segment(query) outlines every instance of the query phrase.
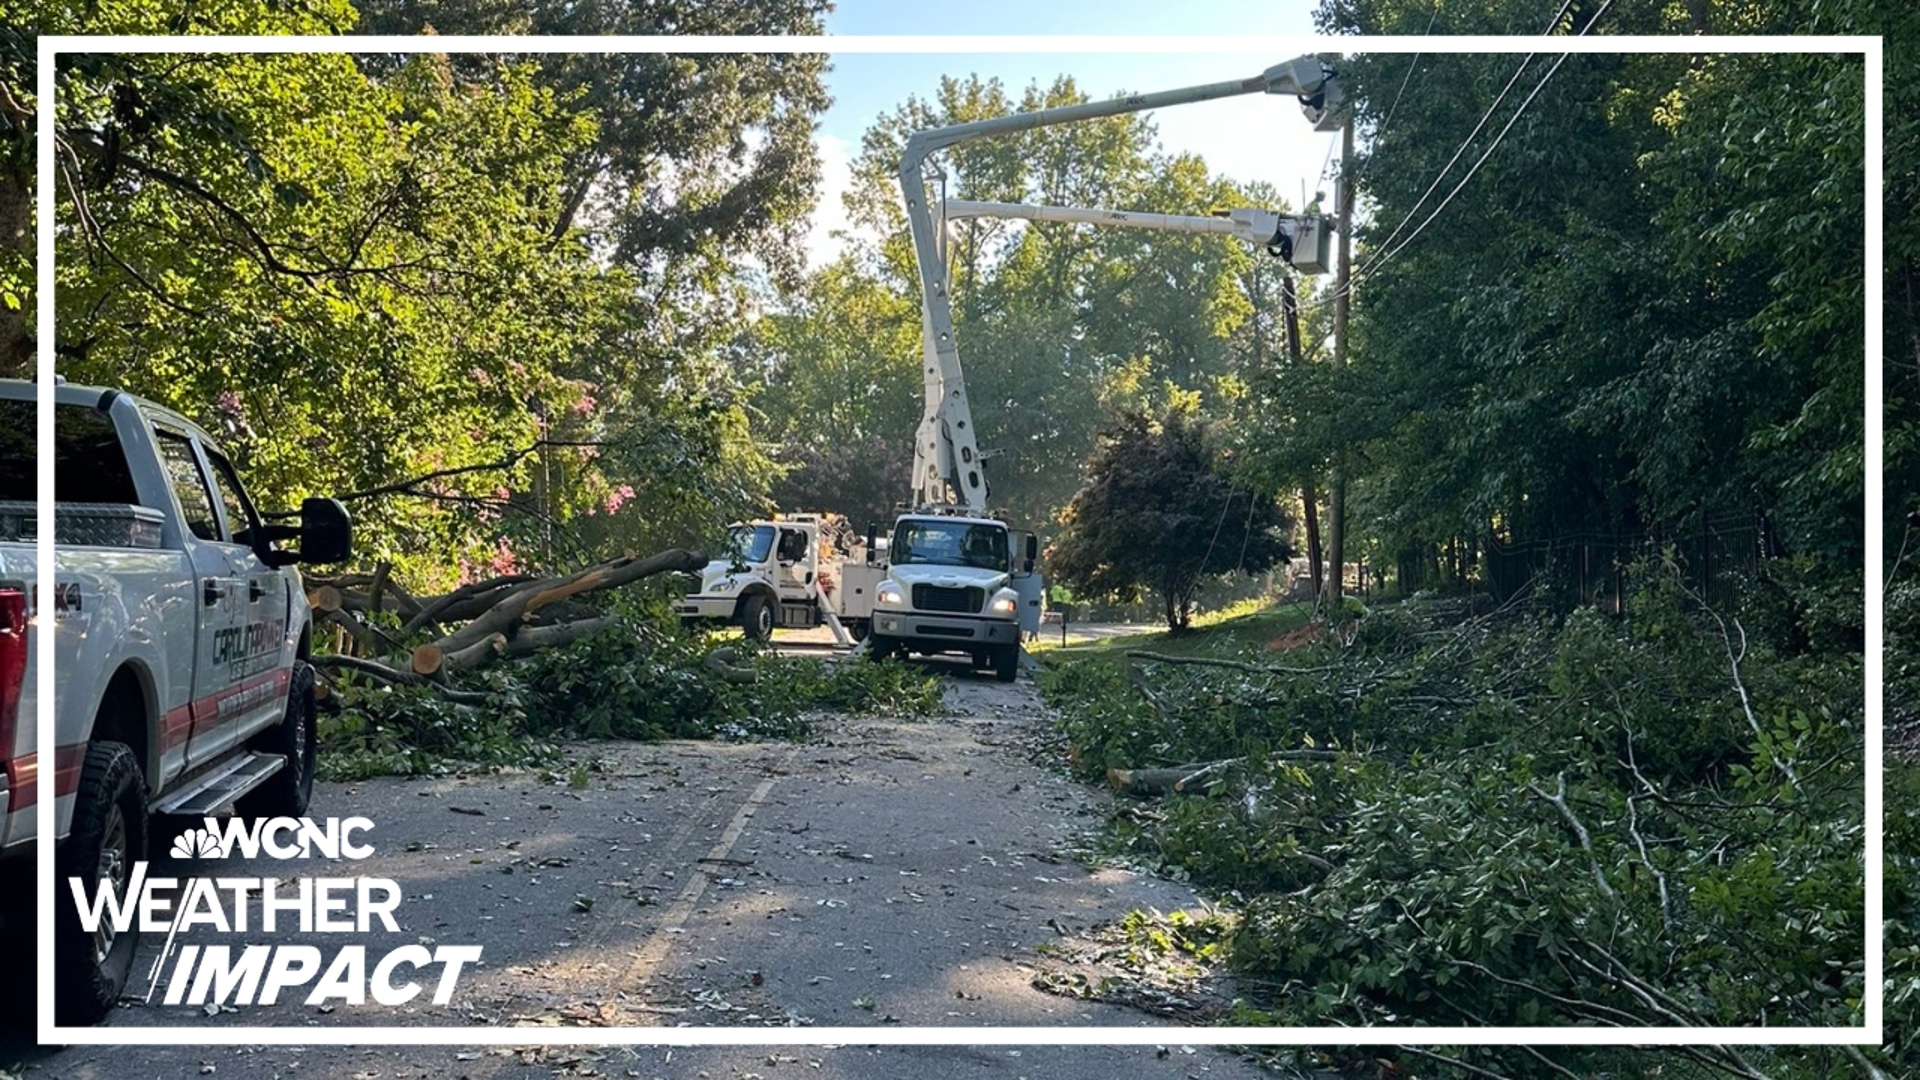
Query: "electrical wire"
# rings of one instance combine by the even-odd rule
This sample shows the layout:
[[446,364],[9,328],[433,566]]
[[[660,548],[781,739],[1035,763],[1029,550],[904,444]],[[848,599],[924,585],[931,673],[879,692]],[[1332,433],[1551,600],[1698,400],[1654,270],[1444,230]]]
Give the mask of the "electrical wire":
[[1561,19],[1565,17],[1572,4],[1572,0],[1563,0],[1559,10],[1552,18],[1546,28],[1541,31],[1542,36],[1551,35],[1555,28],[1559,26]]
[[[1506,85],[1447,163],[1434,178],[1420,198],[1381,244],[1383,249],[1392,244],[1407,224],[1417,214],[1486,125],[1515,85],[1536,54],[1529,53],[1522,61]],[[1362,273],[1368,268],[1362,267]]]
[[1324,190],[1326,181],[1328,177],[1334,148],[1338,141],[1338,133],[1329,133],[1327,148],[1315,187],[1316,196]]
[[[1409,213],[1382,244],[1380,253],[1355,270],[1345,288],[1301,305],[1301,310],[1322,306],[1351,294],[1360,281],[1382,267],[1430,225],[1472,178],[1551,79],[1570,53],[1562,53],[1508,120],[1494,140],[1438,205],[1414,230],[1398,243],[1393,244],[1400,231],[1427,200],[1504,99],[1535,54],[1524,59],[1513,77],[1466,140]],[[1605,0],[1576,36],[1585,36],[1606,12],[1614,0]],[[1572,1],[1566,0],[1561,13],[1555,17],[1556,24]]]
[[[1409,244],[1436,218],[1473,177],[1559,69],[1571,53],[1562,53],[1508,120],[1499,133],[1462,178],[1415,230],[1397,245],[1389,248],[1392,238],[1382,245],[1383,252],[1355,273],[1355,277],[1376,270]],[[1612,4],[1612,0],[1605,0],[1578,36],[1584,36]]]
[[[1381,122],[1374,132],[1373,141],[1377,141],[1389,125],[1406,90],[1423,54],[1416,52],[1412,57],[1394,99]],[[1440,6],[1436,0],[1426,28],[1421,36],[1430,36],[1437,19]],[[1365,170],[1361,170],[1360,174],[1356,176],[1356,184]],[[1564,0],[1570,4],[1573,0]]]

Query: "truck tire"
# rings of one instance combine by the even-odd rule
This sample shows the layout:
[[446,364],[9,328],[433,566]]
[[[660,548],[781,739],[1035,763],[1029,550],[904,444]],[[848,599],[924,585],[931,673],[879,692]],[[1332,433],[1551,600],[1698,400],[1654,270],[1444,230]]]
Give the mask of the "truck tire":
[[739,605],[738,620],[748,640],[765,643],[770,637],[775,625],[775,611],[772,603],[765,594],[754,593],[743,598]]
[[235,800],[235,813],[242,817],[302,817],[310,804],[316,762],[317,718],[314,668],[305,660],[297,660],[293,666],[288,697],[281,723],[255,737],[250,748],[261,753],[279,754],[286,759],[286,764],[258,787]]
[[997,681],[1005,683],[1015,682],[1019,667],[1019,645],[1013,644],[997,647],[994,652],[993,661],[994,673]]
[[79,877],[92,891],[97,881],[108,880],[121,892],[127,887],[134,864],[147,858],[147,813],[142,770],[131,749],[122,743],[100,741],[89,744],[79,780],[70,834],[56,855],[58,887],[54,913],[55,941],[56,1013],[60,1025],[87,1025],[99,1021],[115,1005],[126,986],[139,941],[136,925],[118,934],[105,919],[91,934],[82,927],[65,879]]

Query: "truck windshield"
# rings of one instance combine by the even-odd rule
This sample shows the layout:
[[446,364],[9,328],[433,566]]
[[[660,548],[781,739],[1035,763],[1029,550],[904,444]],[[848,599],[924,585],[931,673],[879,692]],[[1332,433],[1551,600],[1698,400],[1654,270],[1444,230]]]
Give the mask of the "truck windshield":
[[731,529],[730,545],[734,554],[744,563],[758,563],[766,560],[771,550],[776,530],[771,525],[738,525]]
[[[97,410],[79,405],[62,405],[55,408],[55,498],[62,503],[105,503],[130,504],[138,502],[128,462],[111,418]],[[33,502],[37,496],[36,415],[33,400],[0,399],[0,501]]]
[[894,535],[889,559],[893,564],[922,564],[964,566],[1005,571],[1008,567],[1008,542],[1006,528],[999,526],[948,520],[926,519],[900,522]]

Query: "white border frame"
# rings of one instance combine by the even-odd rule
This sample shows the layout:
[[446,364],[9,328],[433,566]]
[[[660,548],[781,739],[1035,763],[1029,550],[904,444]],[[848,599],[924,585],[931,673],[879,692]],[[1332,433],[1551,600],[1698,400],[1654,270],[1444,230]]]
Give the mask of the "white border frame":
[[[621,52],[997,53],[1254,54],[1282,57],[1307,53],[1806,53],[1862,54],[1865,61],[1865,502],[1866,741],[1865,783],[1865,998],[1862,1026],[1845,1028],[1337,1027],[1053,1027],[557,1028],[364,1026],[74,1027],[54,1023],[52,936],[39,935],[37,1037],[39,1042],[78,1045],[796,1045],[1153,1044],[1388,1045],[1881,1045],[1883,1041],[1882,760],[1883,537],[1878,525],[1883,512],[1883,50],[1878,36],[1734,37],[1304,37],[1293,36],[1119,37],[621,37],[188,37],[59,35],[37,40],[38,491],[37,596],[54,596],[53,458],[55,61],[58,54],[86,52],[200,53]],[[55,755],[55,622],[36,608],[38,747],[43,789],[37,848],[39,896],[54,897]]]

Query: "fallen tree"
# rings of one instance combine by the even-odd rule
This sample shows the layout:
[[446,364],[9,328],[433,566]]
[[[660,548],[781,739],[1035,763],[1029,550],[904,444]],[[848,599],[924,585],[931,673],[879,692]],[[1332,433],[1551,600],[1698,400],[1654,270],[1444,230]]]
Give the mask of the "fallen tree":
[[[675,548],[644,557],[628,555],[565,574],[547,576],[511,574],[469,583],[442,595],[416,596],[392,578],[390,565],[383,563],[372,573],[310,579],[308,599],[319,626],[337,628],[335,651],[314,655],[312,663],[329,684],[353,675],[388,685],[431,685],[449,702],[472,705],[488,701],[486,691],[454,686],[450,678],[500,661],[567,645],[618,624],[620,619],[579,601],[582,597],[619,588],[664,573],[698,571],[709,559],[704,553]],[[736,668],[730,650],[718,650],[707,663],[732,678],[752,673]]]

